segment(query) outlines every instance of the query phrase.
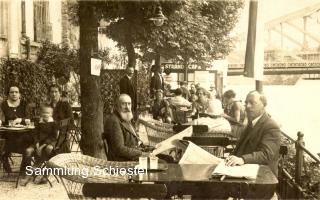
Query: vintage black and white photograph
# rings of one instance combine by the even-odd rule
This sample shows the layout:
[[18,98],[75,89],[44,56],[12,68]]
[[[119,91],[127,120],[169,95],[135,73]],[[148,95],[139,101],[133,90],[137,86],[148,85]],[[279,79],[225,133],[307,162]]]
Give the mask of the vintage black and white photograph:
[[320,149],[318,143],[320,139],[320,44],[320,0],[0,0],[0,200],[137,199],[273,199],[320,199]]

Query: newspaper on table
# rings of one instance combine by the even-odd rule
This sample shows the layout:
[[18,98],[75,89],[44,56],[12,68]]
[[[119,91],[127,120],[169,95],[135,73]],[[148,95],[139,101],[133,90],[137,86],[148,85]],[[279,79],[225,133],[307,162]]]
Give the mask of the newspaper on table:
[[186,147],[185,151],[182,157],[179,162],[179,164],[218,164],[223,161],[223,160],[213,155],[200,147],[189,141],[185,141],[183,140],[178,142],[183,143],[184,143]]
[[218,175],[224,175],[229,176],[235,178],[244,178],[253,180],[257,178],[258,171],[259,169],[259,165],[257,164],[246,164],[238,166],[227,166],[225,165],[225,161],[223,161],[218,164],[218,165],[214,170],[212,174],[213,176]]
[[154,155],[156,155],[161,153],[167,150],[177,147],[177,145],[176,141],[181,140],[185,137],[191,137],[193,132],[193,129],[191,125],[190,127],[189,127],[177,134],[159,143],[155,146],[156,149],[151,153]]
[[185,137],[191,137],[192,135],[193,130],[192,125],[181,132],[167,139],[156,145],[156,149],[151,154],[156,155],[173,148],[177,148],[182,150],[184,152],[179,162],[179,164],[217,164],[219,163],[223,160],[213,155],[200,147],[189,141],[181,140]]

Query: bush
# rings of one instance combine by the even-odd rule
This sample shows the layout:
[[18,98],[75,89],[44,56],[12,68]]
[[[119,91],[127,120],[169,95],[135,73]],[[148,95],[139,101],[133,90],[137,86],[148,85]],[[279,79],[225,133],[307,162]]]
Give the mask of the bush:
[[47,74],[53,75],[56,79],[65,79],[66,82],[68,82],[70,77],[70,72],[74,70],[77,74],[79,71],[79,55],[77,50],[72,50],[66,45],[59,46],[48,41],[46,41],[42,43],[42,46],[39,51],[37,55],[37,59],[36,63],[38,63],[42,65],[46,68],[47,72]]
[[30,103],[32,102],[38,105],[43,101],[44,101],[47,96],[47,86],[51,83],[51,79],[48,75],[46,70],[44,66],[38,64],[30,61],[29,60],[12,58],[7,58],[2,60],[0,69],[1,69],[2,82],[3,82],[1,90],[3,95],[6,95],[8,90],[11,85],[15,85],[19,87],[23,99]]

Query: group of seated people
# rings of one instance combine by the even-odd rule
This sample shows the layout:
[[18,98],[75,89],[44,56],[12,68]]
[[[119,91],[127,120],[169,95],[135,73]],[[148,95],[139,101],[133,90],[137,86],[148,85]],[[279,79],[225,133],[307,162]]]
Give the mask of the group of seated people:
[[[1,102],[0,113],[0,125],[7,126],[22,126],[20,125],[30,126],[30,122],[34,122],[36,125],[31,134],[13,134],[15,135],[7,134],[1,134],[1,137],[6,140],[5,152],[1,159],[2,159],[4,169],[10,173],[12,170],[9,161],[9,159],[11,152],[18,152],[23,154],[23,157],[21,165],[22,170],[31,165],[32,157],[36,157],[36,162],[41,162],[49,159],[52,155],[58,141],[58,134],[68,134],[65,132],[59,132],[59,121],[65,119],[70,119],[70,124],[72,124],[73,118],[72,109],[69,103],[61,98],[61,88],[57,85],[53,84],[48,89],[48,101],[42,102],[39,108],[35,108],[32,104],[28,103],[23,99],[18,86],[15,85],[9,86],[7,98]],[[69,138],[65,137],[64,144],[61,145],[61,152],[70,152],[69,145]],[[35,117],[35,109],[40,111]]]
[[[151,108],[151,111],[154,119],[164,122],[178,124],[187,122],[186,118],[188,114],[191,119],[196,120],[192,122],[199,124],[211,123],[220,133],[222,130],[217,128],[217,122],[222,123],[224,132],[228,130],[234,133],[234,136],[239,137],[239,127],[243,126],[245,122],[245,111],[241,101],[236,100],[236,93],[232,90],[226,91],[223,95],[222,101],[220,100],[214,87],[211,87],[209,92],[198,84],[191,84],[190,90],[187,89],[185,82],[181,82],[181,87],[176,89],[174,92],[174,97],[165,98],[162,90],[155,90],[155,99]],[[185,113],[185,120],[177,118],[176,113]]]
[[[228,166],[242,165],[248,163],[255,164],[268,165],[274,174],[277,176],[280,144],[280,138],[281,132],[278,125],[276,123],[265,110],[267,103],[265,96],[261,93],[257,91],[251,91],[247,96],[245,102],[245,110],[248,122],[244,129],[242,131],[238,143],[231,155],[227,157],[225,161]],[[132,123],[133,116],[131,108],[131,99],[129,95],[125,94],[121,94],[117,100],[117,104],[116,111],[106,119],[104,126],[104,133],[103,138],[107,141],[108,145],[107,158],[112,161],[136,161],[141,156],[147,156],[151,153],[148,148],[146,149]],[[232,115],[228,116],[237,121],[241,121],[241,110],[239,118],[238,102],[233,100],[225,100],[225,103],[231,104],[226,108],[234,111]],[[201,101],[203,94],[203,89],[198,89],[197,93],[203,106],[207,106],[207,111],[211,109],[211,105],[216,103],[206,98],[207,104]],[[233,99],[234,97],[234,92],[228,92],[224,95]],[[156,100],[160,100],[162,92],[158,90]],[[161,101],[157,104],[161,106]]]

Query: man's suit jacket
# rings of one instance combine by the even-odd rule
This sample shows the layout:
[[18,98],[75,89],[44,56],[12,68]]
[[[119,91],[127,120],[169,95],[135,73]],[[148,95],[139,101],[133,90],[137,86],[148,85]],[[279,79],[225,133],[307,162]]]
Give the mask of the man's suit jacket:
[[278,171],[278,166],[280,143],[280,138],[281,132],[277,124],[269,117],[267,113],[264,113],[252,129],[248,128],[243,132],[233,154],[237,156],[243,158],[245,163],[259,164],[268,165],[277,177]]
[[150,90],[151,97],[153,97],[155,93],[155,89],[156,90],[160,89],[164,91],[164,81],[162,76],[161,76],[157,73],[156,73],[151,77]]
[[131,97],[132,103],[132,109],[135,110],[136,110],[137,106],[137,99],[136,90],[133,84],[132,79],[130,80],[126,74],[125,76],[121,78],[119,83],[120,89],[120,94],[127,94]]
[[133,131],[132,126],[130,126],[130,122],[125,122],[127,121],[122,120],[118,112],[115,112],[110,116],[106,119],[105,123],[104,132],[104,137],[107,141],[108,146],[107,159],[113,161],[126,161],[137,160],[142,153],[142,151],[138,149],[138,145],[139,139]]

